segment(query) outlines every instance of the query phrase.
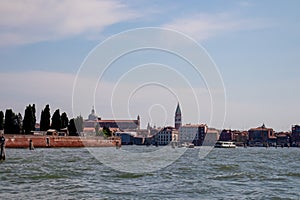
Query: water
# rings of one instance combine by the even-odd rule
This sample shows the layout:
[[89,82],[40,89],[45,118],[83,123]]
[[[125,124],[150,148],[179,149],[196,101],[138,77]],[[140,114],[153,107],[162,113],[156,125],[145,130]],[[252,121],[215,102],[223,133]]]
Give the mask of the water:
[[[86,148],[62,148],[60,149],[38,149],[31,151],[24,149],[6,149],[7,161],[0,163],[0,199],[300,199],[300,148],[258,148],[214,149],[201,161],[198,156],[199,149],[188,149],[184,155],[167,167],[154,172],[135,174],[116,171],[99,162]],[[151,149],[155,151],[155,147],[133,146],[123,146],[122,149],[144,151]]]

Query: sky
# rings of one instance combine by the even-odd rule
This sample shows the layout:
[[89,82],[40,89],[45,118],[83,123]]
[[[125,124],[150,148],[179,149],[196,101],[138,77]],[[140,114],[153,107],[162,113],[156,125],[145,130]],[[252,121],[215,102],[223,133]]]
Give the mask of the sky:
[[[290,131],[292,125],[300,123],[300,115],[298,111],[300,76],[300,15],[299,10],[300,2],[296,0],[278,1],[232,1],[228,0],[200,1],[188,1],[104,0],[90,0],[86,1],[72,0],[39,0],[35,1],[17,0],[0,0],[0,110],[11,108],[17,113],[24,115],[25,106],[36,103],[38,120],[42,109],[49,103],[52,115],[57,108],[71,117],[81,114],[86,119],[93,105],[98,115],[104,119],[117,118],[135,118],[140,115],[143,128],[149,123],[158,126],[174,125],[174,114],[178,101],[181,106],[183,123],[205,123],[214,128],[247,129],[260,126],[264,123],[267,127],[271,127],[277,131]],[[217,88],[213,88],[206,83],[215,81],[206,76],[196,76],[190,65],[171,53],[149,49],[133,52],[118,59],[104,74],[94,73],[95,80],[81,77],[85,64],[98,47],[110,38],[132,29],[141,29],[147,27],[155,27],[175,31],[191,38],[201,46],[217,68],[216,81],[223,83]],[[85,101],[86,92],[93,88],[93,101]],[[74,91],[79,88],[84,91],[74,101]],[[162,42],[171,41],[168,36],[160,35]],[[115,49],[127,44],[120,42]],[[179,45],[172,40],[172,47]],[[146,38],[145,34],[137,37]],[[80,87],[86,85],[92,88]],[[100,60],[97,66],[102,64]]]

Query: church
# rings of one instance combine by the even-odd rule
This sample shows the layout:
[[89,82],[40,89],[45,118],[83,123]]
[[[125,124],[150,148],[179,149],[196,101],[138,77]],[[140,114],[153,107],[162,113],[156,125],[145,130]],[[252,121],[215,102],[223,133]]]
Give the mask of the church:
[[136,119],[122,119],[124,120],[108,119],[104,120],[99,117],[95,114],[95,111],[93,107],[91,111],[91,112],[88,117],[88,118],[84,123],[86,128],[95,128],[96,125],[99,124],[99,128],[108,127],[106,128],[115,129],[121,131],[139,131],[140,129],[140,116],[138,115]]

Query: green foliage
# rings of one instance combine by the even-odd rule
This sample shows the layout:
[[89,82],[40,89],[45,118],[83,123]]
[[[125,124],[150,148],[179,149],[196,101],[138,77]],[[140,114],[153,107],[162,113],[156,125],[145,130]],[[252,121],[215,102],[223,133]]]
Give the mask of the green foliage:
[[104,136],[109,137],[113,136],[112,135],[112,134],[109,128],[108,128],[104,126],[103,128],[103,132]]
[[56,130],[59,131],[60,131],[62,122],[61,119],[60,112],[58,108],[54,113],[52,117],[52,121],[51,128]]
[[5,116],[4,131],[5,134],[13,134],[13,128],[12,128],[14,123],[13,120],[14,114],[12,110],[13,109],[6,109]]
[[80,114],[80,116],[78,116],[74,119],[75,121],[76,128],[79,133],[82,132],[83,132],[83,127],[84,129],[83,125],[84,127],[83,122],[83,118]]
[[50,127],[50,117],[51,119],[50,108],[48,104],[46,105],[44,111],[43,109],[41,113],[40,126],[40,130],[43,131],[47,131]]
[[30,104],[26,107],[23,121],[23,130],[25,133],[26,134],[30,134],[31,132],[31,131],[35,130],[35,124],[36,120],[35,113],[35,107],[33,103],[33,106],[31,106]]
[[19,132],[22,131],[23,123],[23,119],[21,113],[17,113],[19,114],[15,117],[15,120],[16,122],[14,127],[15,131],[13,132],[17,133],[21,133]]
[[75,121],[74,118],[72,118],[69,123],[68,127],[69,135],[72,136],[78,136],[77,130],[75,125]]
[[13,109],[6,109],[5,116],[4,129],[4,133],[7,134],[19,134],[21,129],[22,129],[22,124],[20,120],[22,120],[21,114],[17,115],[11,110]]
[[95,132],[98,137],[99,135],[100,137],[101,133],[99,129],[100,129],[99,123],[97,123],[95,127]]
[[62,113],[61,118],[61,128],[65,128],[68,127],[69,121],[69,120],[66,113],[64,113],[66,112]]
[[32,123],[31,126],[32,124],[31,130],[35,130],[36,118],[36,111],[35,104],[33,104],[31,108],[32,110],[33,117],[32,119]]
[[3,130],[4,128],[4,115],[3,111],[0,111],[0,130]]

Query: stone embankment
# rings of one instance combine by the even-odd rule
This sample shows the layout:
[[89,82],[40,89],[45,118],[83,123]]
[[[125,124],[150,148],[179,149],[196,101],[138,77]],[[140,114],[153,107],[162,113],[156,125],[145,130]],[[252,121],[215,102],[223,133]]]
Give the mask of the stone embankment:
[[121,143],[121,142],[120,138],[112,138],[106,139],[98,137],[88,137],[66,136],[52,136],[44,135],[40,136],[32,135],[4,135],[6,140],[5,143],[5,147],[8,148],[29,148],[31,143],[35,149],[36,148],[42,148],[65,147],[119,147]]

